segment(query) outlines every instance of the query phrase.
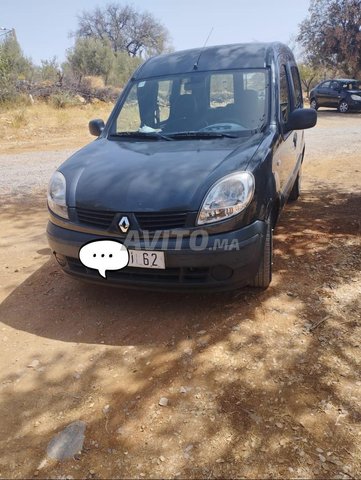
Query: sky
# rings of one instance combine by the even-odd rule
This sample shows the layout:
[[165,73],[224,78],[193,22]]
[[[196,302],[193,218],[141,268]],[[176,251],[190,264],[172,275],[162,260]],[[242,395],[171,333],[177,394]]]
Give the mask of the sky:
[[65,61],[66,50],[73,45],[75,39],[68,35],[77,28],[77,16],[84,11],[113,2],[130,4],[142,11],[146,10],[150,12],[167,27],[171,35],[173,47],[177,50],[198,47],[203,45],[209,33],[213,29],[208,45],[262,41],[281,41],[287,44],[297,33],[299,24],[307,14],[310,0],[180,0],[111,0],[110,2],[102,0],[0,0],[0,27],[15,28],[16,34],[24,53],[39,65],[42,59],[50,59],[56,56],[59,62]]

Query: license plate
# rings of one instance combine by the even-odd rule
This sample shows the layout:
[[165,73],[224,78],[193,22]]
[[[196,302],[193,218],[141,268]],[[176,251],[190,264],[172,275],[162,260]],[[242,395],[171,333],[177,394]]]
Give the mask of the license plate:
[[133,267],[144,268],[161,269],[165,269],[165,265],[164,252],[154,251],[129,250],[129,261],[128,266]]

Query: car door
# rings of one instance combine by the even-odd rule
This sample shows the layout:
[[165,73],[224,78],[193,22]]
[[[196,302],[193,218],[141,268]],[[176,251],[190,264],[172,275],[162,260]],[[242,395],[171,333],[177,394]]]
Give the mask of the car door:
[[298,155],[297,148],[301,132],[291,131],[287,131],[286,127],[289,115],[294,106],[293,93],[293,86],[291,78],[291,71],[288,64],[281,60],[279,64],[279,92],[278,119],[280,131],[280,136],[274,152],[273,165],[273,170],[276,181],[278,191],[281,196],[282,204],[286,201],[293,184]]
[[341,97],[341,85],[340,83],[336,81],[332,81],[331,84],[330,89],[329,104],[328,106],[337,108],[339,104]]
[[317,87],[317,101],[319,106],[328,106],[329,94],[331,81],[327,81],[322,83]]

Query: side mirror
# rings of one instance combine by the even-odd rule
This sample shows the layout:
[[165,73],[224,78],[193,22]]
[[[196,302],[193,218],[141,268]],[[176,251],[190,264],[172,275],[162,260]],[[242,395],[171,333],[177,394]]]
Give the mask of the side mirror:
[[317,115],[316,110],[307,108],[301,108],[294,110],[290,113],[286,127],[286,131],[297,130],[301,130],[311,128],[315,126],[317,122]]
[[104,121],[101,119],[94,119],[89,122],[89,130],[92,135],[99,137],[103,130],[105,126]]

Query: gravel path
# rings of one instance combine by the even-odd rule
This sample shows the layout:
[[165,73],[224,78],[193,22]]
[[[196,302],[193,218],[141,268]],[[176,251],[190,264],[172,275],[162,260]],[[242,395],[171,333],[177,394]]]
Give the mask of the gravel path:
[[8,194],[19,196],[44,189],[48,182],[53,171],[74,152],[71,150],[62,150],[58,151],[32,152],[13,154],[4,154],[0,155],[0,196],[10,195]]

